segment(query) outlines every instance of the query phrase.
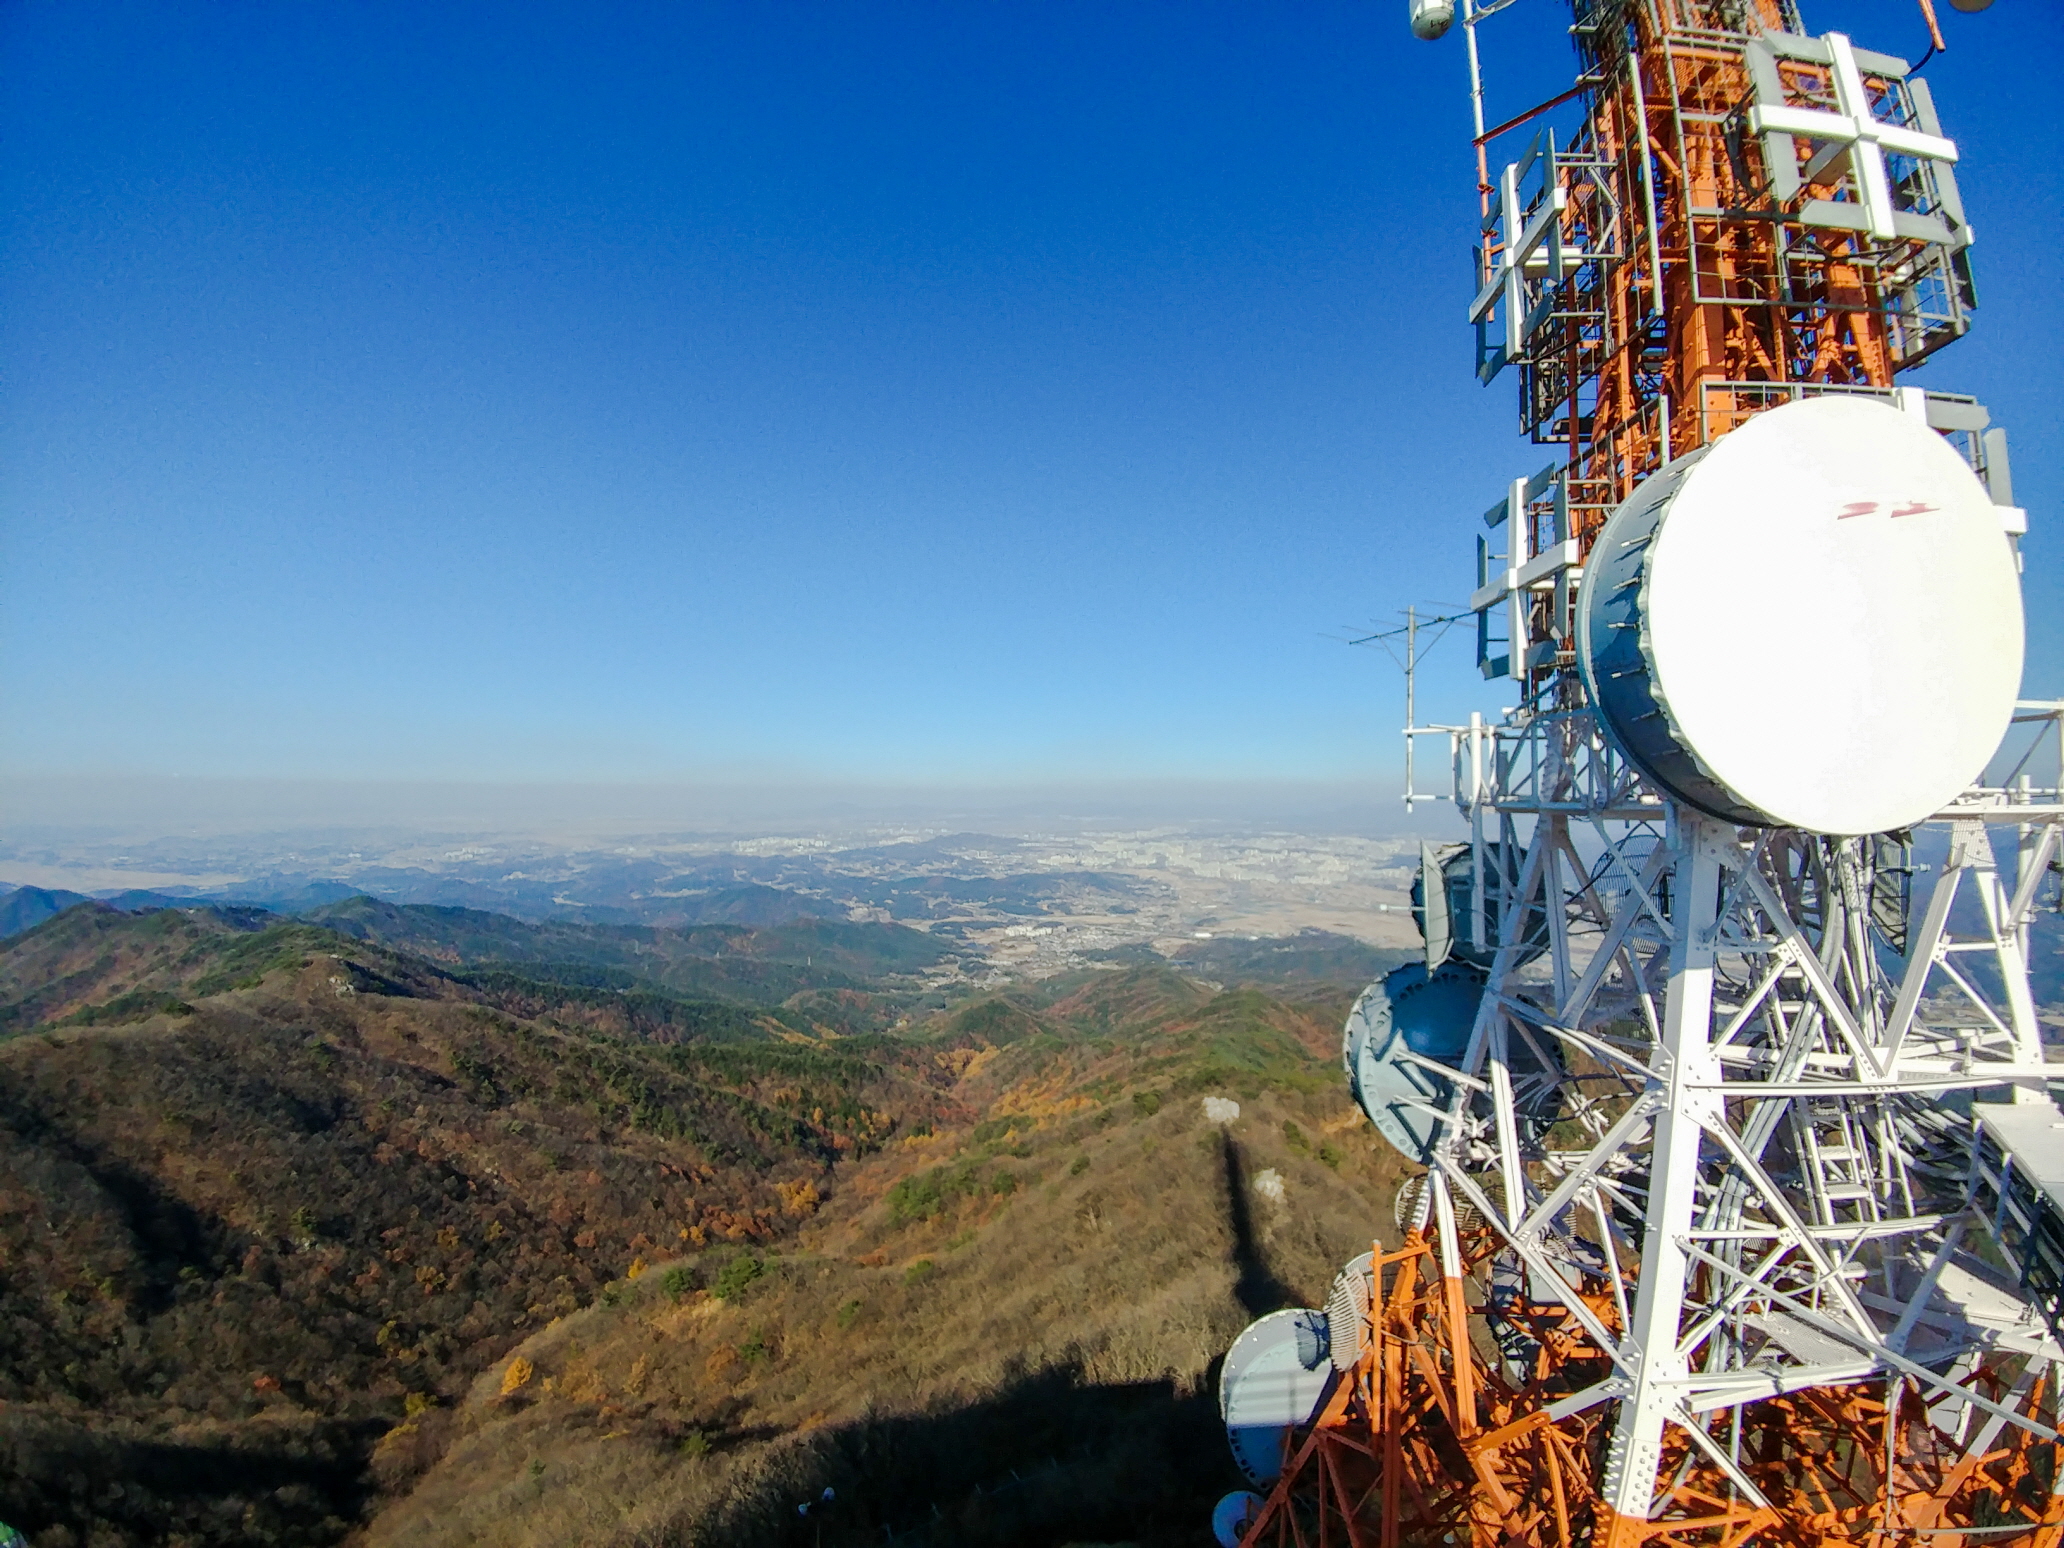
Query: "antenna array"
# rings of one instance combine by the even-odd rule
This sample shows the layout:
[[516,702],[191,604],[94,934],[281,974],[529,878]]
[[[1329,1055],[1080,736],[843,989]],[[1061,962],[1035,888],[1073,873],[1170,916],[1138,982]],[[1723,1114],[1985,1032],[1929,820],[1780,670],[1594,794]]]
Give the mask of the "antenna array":
[[[1520,702],[1501,722],[1407,728],[1445,739],[1469,844],[1427,854],[1417,899],[1429,960],[1363,996],[1343,1050],[1355,1096],[1389,1140],[1425,1166],[1397,1248],[1355,1263],[1327,1309],[1337,1372],[1283,1447],[1268,1493],[1227,1511],[1226,1541],[1274,1545],[1750,1543],[2057,1544],[2064,1535],[2058,1384],[2064,1372],[2064,1127],[2026,973],[2032,920],[2064,833],[2064,704],[2017,704],[2019,534],[2003,434],[1974,399],[1899,385],[1894,378],[1966,331],[1974,299],[1955,161],[1925,83],[1905,62],[1806,32],[1792,0],[1573,0],[1576,84],[1543,107],[1486,130],[1478,34],[1512,1],[1411,0],[1413,31],[1431,39],[1459,20],[1469,61],[1482,215],[1471,321],[1482,380],[1516,374],[1522,428],[1556,458],[1506,487],[1478,540],[1477,655],[1484,676],[1513,678]],[[1903,622],[1925,645],[1882,685],[1805,655],[1746,670],[1768,632],[1767,593],[1804,615],[1849,613],[1864,656]],[[1697,558],[1732,543],[1763,555],[1761,576],[1719,573],[1700,596]],[[1982,782],[2003,730],[2020,761],[2005,781]],[[1769,455],[1798,471],[1749,497]]]

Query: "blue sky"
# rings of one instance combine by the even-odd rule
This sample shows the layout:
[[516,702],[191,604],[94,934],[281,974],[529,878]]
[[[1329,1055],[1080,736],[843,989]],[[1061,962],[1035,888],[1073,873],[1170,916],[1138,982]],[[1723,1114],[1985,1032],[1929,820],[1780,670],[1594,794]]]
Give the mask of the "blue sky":
[[[28,4],[1,10],[0,179],[0,457],[0,767],[12,772],[370,779],[939,781],[1393,778],[1400,684],[1386,659],[1325,637],[1468,589],[1475,513],[1545,456],[1516,442],[1512,384],[1475,385],[1464,323],[1473,199],[1461,39],[1415,43],[1398,0],[1343,3],[615,6]],[[2009,0],[1977,18],[1942,10],[1952,47],[1928,67],[1978,235],[1978,329],[1914,380],[1980,395],[2012,433],[2018,495],[2029,508],[2030,692],[2063,693],[2064,474],[2060,130],[2045,72],[2064,44],[2064,12]],[[1494,119],[1560,89],[1570,72],[1558,6],[1524,0],[1485,37]],[[1808,25],[1915,58],[1925,38],[1912,5],[1808,0]],[[1457,635],[1425,680],[1425,713],[1494,708]]]

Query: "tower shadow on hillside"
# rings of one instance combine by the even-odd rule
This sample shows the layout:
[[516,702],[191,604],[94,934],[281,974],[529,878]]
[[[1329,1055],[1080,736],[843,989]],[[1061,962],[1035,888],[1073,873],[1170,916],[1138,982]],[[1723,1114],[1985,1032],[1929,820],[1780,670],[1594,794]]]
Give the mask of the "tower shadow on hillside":
[[1229,1130],[1221,1130],[1221,1154],[1226,1196],[1227,1225],[1232,1237],[1230,1260],[1237,1273],[1233,1294],[1250,1317],[1259,1317],[1288,1306],[1301,1304],[1295,1292],[1276,1276],[1255,1235],[1243,1152]]
[[1035,1544],[1128,1542],[1143,1548],[1186,1548],[1200,1541],[1215,1499],[1238,1483],[1211,1384],[1165,1379],[1098,1384],[1073,1363],[1007,1375],[981,1398],[908,1414],[878,1413],[797,1435],[794,1444],[764,1453],[761,1468],[699,1525],[707,1540],[789,1548],[1025,1548]]

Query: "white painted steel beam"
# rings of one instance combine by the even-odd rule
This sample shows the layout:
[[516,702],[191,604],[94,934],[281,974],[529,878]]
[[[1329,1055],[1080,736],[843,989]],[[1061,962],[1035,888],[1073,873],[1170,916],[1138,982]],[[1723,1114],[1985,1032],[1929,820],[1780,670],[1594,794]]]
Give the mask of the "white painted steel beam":
[[[1864,230],[1880,241],[1892,241],[1900,235],[1898,215],[1885,162],[1886,153],[1952,164],[1959,158],[1955,144],[1948,139],[1877,120],[1855,52],[1847,36],[1833,32],[1825,39],[1831,54],[1830,77],[1835,89],[1838,111],[1801,108],[1774,102],[1757,102],[1749,111],[1749,128],[1758,135],[1789,136],[1847,154],[1853,172]],[[1825,150],[1807,170],[1811,182],[1829,157]]]
[[[1498,892],[1501,940],[1468,1052],[1454,1069],[1434,1165],[1453,1201],[1474,1207],[1542,1298],[1560,1299],[1616,1362],[1613,1383],[1578,1397],[1585,1406],[1618,1401],[1607,1465],[1607,1504],[1644,1514],[1656,1498],[1655,1456],[1670,1425],[1726,1471],[1704,1415],[1800,1387],[1896,1377],[1997,1425],[2032,1423],[2017,1407],[1908,1367],[1941,1364],[1941,1349],[1906,1350],[1916,1327],[1942,1338],[1974,1325],[1954,1290],[1956,1205],[1907,1175],[1941,1092],[2064,1076],[2022,1051],[2010,992],[1973,1029],[1942,1023],[1943,998],[1978,992],[1967,958],[1975,954],[2024,979],[2016,949],[2052,825],[2025,841],[2009,886],[1976,813],[1958,819],[1950,863],[1912,903],[1909,973],[1879,949],[1870,928],[1872,841],[1740,830],[1652,798],[1580,710],[1481,723],[1457,738],[1478,854],[1495,840],[1527,854],[1518,887]],[[1553,1141],[1530,1112],[1517,1058],[1523,1040],[1560,1045],[1557,1114],[1581,1125],[1584,1144]],[[2004,1310],[1983,1325],[1994,1360],[2047,1360],[2050,1347],[2028,1309],[1999,1290]],[[1975,934],[1952,929],[1949,903],[1990,877],[1991,917]],[[1576,1291],[1596,1294],[1602,1277],[1620,1308],[1617,1337]],[[1554,918],[1524,951],[1519,937],[1535,909]]]
[[1630,1390],[1621,1403],[1600,1486],[1604,1503],[1621,1517],[1647,1518],[1653,1498],[1664,1427],[1678,1401],[1673,1386],[1689,1374],[1677,1349],[1677,1330],[1684,1302],[1688,1257],[1683,1245],[1696,1205],[1703,1116],[1717,1116],[1717,1102],[1686,1087],[1715,1066],[1709,1043],[1725,830],[1710,819],[1680,809],[1672,868],[1674,941],[1664,1010],[1661,1054],[1668,1062],[1656,1126],[1647,1216],[1632,1323],[1626,1340]]

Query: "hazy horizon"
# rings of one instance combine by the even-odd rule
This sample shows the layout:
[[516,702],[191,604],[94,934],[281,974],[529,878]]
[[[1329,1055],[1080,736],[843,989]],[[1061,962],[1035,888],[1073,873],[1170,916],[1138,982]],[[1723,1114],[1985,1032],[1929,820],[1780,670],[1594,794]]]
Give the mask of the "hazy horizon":
[[1273,827],[1387,837],[1440,829],[1456,819],[1445,801],[1407,817],[1395,781],[1121,780],[976,785],[939,783],[927,785],[819,781],[663,783],[309,780],[148,777],[28,778],[0,778],[13,838],[112,841],[184,836],[232,837],[383,831],[400,835],[466,837],[489,833],[567,841],[643,836],[675,840],[799,833],[863,832],[898,826],[942,832],[1215,826],[1254,831]]

